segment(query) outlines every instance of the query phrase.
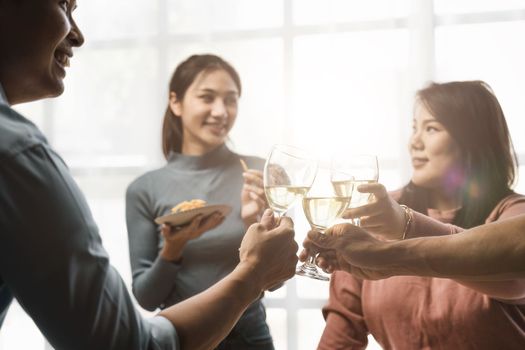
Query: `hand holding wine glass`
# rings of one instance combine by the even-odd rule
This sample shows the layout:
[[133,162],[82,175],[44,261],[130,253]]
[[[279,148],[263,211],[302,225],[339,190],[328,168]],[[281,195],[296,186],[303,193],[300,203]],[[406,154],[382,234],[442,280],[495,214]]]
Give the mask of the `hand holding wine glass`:
[[304,248],[299,255],[300,261],[306,261],[308,254],[312,251],[318,251],[319,253],[316,259],[316,264],[328,273],[332,273],[338,270],[346,271],[358,278],[376,280],[390,277],[395,275],[393,267],[383,260],[388,260],[388,255],[384,255],[385,251],[392,243],[379,240],[359,227],[346,223],[335,225],[326,230],[326,234],[321,234],[313,230],[309,232],[307,237],[302,244]]
[[360,226],[371,233],[380,235],[388,239],[401,239],[406,232],[408,220],[406,210],[391,197],[384,186],[379,183],[370,183],[372,184],[361,185],[358,189],[361,193],[372,194],[374,198],[372,202],[363,206],[346,210],[343,217],[348,219],[361,218],[360,222]]

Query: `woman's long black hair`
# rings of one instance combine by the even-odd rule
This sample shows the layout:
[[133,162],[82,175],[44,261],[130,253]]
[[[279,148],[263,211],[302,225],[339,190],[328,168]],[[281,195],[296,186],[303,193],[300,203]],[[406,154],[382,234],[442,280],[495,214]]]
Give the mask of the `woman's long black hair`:
[[[452,223],[461,227],[468,228],[483,224],[490,213],[500,200],[511,193],[511,189],[515,181],[517,165],[517,159],[504,115],[500,105],[489,85],[482,81],[463,81],[439,84],[433,83],[418,92],[416,96],[416,101],[424,106],[436,120],[442,124],[459,146],[463,161],[465,181],[461,189],[462,206]],[[429,194],[427,190],[411,182],[403,188],[400,202],[426,215],[429,207]]]

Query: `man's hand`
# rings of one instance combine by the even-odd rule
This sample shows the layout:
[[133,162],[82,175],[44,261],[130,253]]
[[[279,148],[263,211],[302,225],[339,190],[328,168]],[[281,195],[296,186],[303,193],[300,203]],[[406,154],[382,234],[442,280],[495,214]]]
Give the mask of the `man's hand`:
[[310,231],[303,244],[305,249],[301,252],[300,257],[301,261],[305,261],[309,254],[319,254],[315,262],[326,272],[331,273],[337,270],[342,270],[364,279],[378,279],[387,278],[392,275],[385,264],[381,263],[381,249],[385,247],[390,243],[378,240],[359,227],[349,224],[338,224],[326,230],[324,234],[314,230]]
[[271,210],[266,210],[264,213],[260,223],[251,225],[248,230],[242,242],[239,251],[240,265],[248,266],[251,271],[252,276],[262,291],[266,290],[294,276],[296,265],[298,260],[297,255],[298,246],[294,239],[293,221],[288,217],[284,217],[279,220],[275,219]]

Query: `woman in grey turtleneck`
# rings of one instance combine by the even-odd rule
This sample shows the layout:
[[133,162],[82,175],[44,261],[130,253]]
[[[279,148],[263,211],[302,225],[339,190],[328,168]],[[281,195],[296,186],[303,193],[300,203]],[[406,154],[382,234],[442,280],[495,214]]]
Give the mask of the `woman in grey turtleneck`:
[[[148,310],[161,309],[186,299],[206,289],[231,272],[238,262],[238,249],[246,228],[256,221],[266,206],[262,182],[263,159],[254,157],[240,156],[227,148],[225,142],[237,116],[237,104],[241,91],[240,77],[231,65],[215,55],[193,55],[177,67],[170,82],[169,104],[164,117],[162,136],[163,151],[168,163],[163,167],[140,176],[128,188],[126,196],[126,213],[133,278],[133,292],[140,305]],[[248,308],[232,331],[217,349],[273,349],[273,342],[266,322],[265,308],[259,300]],[[159,227],[153,222],[156,217],[169,213],[171,208],[182,201],[201,198],[211,204],[228,204],[234,209],[226,218],[217,213],[205,218],[197,217],[184,228]],[[240,162],[241,157],[251,169],[244,172]]]

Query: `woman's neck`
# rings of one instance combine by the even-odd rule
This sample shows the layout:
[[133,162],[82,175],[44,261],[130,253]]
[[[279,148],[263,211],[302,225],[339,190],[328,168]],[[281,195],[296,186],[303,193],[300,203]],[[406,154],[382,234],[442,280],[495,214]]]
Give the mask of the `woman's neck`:
[[211,152],[222,146],[222,144],[218,145],[213,145],[213,146],[190,142],[186,143],[183,142],[182,148],[181,150],[181,154],[191,156],[201,156]]
[[436,209],[441,211],[445,211],[452,210],[460,208],[462,204],[462,200],[461,191],[455,191],[451,193],[446,193],[448,192],[441,189],[431,189],[430,194],[429,203],[431,208]]

